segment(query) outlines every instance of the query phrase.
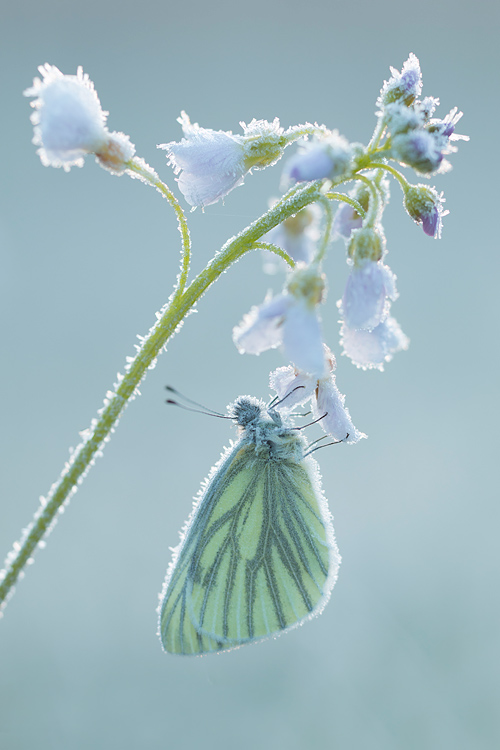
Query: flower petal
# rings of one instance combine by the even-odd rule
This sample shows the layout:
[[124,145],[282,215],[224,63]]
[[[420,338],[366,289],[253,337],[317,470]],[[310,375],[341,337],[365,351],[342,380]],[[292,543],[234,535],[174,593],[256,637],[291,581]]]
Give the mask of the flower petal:
[[291,303],[291,297],[287,293],[264,302],[260,307],[254,306],[244,317],[241,323],[233,329],[233,340],[240,353],[258,354],[270,348],[275,348],[281,344],[283,339],[283,321]]
[[290,306],[283,327],[283,343],[286,355],[299,369],[319,378],[325,374],[325,362],[321,328],[316,311],[298,299],[295,304]]
[[321,420],[320,423],[325,432],[331,435],[337,440],[342,440],[348,443],[352,444],[367,436],[356,428],[353,423],[348,410],[345,406],[345,396],[340,393],[335,383],[335,377],[333,376],[320,380],[318,385],[317,398],[313,402],[313,413],[316,419],[326,414]]

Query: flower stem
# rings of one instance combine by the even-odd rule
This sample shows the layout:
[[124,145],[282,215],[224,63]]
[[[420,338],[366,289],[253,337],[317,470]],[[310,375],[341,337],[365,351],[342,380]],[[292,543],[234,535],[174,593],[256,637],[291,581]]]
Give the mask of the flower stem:
[[325,193],[325,197],[331,200],[335,200],[346,203],[352,206],[361,217],[364,218],[366,213],[364,209],[359,202],[355,199],[342,193],[330,192]]
[[[114,387],[114,391],[107,391],[104,407],[83,434],[83,442],[76,448],[57,481],[52,485],[47,498],[43,498],[31,524],[24,530],[21,540],[15,543],[6,560],[6,567],[0,574],[0,610],[4,608],[14,589],[15,583],[22,575],[36,548],[45,536],[54,526],[58,515],[78,488],[113,431],[126,406],[138,393],[138,386],[149,370],[155,366],[157,357],[185,317],[206,291],[232,264],[257,245],[259,239],[275,226],[320,197],[321,181],[316,181],[298,190],[294,189],[289,197],[285,197],[275,206],[235,237],[231,238],[214,257],[203,271],[185,288],[190,254],[189,236],[181,208],[177,215],[183,241],[183,267],[175,291],[157,316],[157,321],[141,341],[141,345],[135,357],[126,363],[125,374]],[[156,186],[175,208],[178,203],[163,183],[157,184],[151,173],[145,181]],[[146,176],[141,172],[141,179]]]
[[181,268],[176,288],[182,291],[185,287],[189,271],[191,255],[191,244],[190,235],[185,214],[177,199],[165,183],[163,183],[154,170],[141,159],[136,157],[128,163],[127,168],[128,173],[133,177],[137,177],[146,183],[152,185],[164,196],[175,211],[178,224],[178,228],[181,235]]
[[373,162],[369,165],[373,168],[385,170],[392,174],[396,178],[405,194],[410,186],[409,182],[405,178],[399,171],[389,165],[382,163]]

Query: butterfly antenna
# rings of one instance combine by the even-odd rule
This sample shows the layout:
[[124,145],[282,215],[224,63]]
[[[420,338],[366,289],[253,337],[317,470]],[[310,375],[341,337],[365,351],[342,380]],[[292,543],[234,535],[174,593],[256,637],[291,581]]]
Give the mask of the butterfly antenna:
[[186,405],[180,403],[172,399],[167,399],[165,403],[169,405],[175,405],[184,410],[196,413],[198,413],[213,417],[225,419],[234,419],[228,415],[224,415],[209,411],[205,411],[201,409],[190,407]]
[[[167,391],[174,394],[185,401],[197,407],[204,411],[200,412],[220,417],[224,416],[224,415],[214,410],[208,408],[204,405],[189,398],[185,396],[173,387],[169,385],[165,386],[165,388]],[[175,401],[169,399],[167,402],[168,403],[174,404],[182,407],[182,405]],[[194,411],[198,411],[193,409],[188,410]],[[188,408],[184,406],[183,408],[187,409]]]
[[[325,413],[316,419],[304,425],[296,427],[290,428],[296,430],[301,430],[311,426],[319,422],[323,419],[328,415],[328,412],[325,412]],[[341,442],[343,441],[338,441]]]
[[[304,458],[310,455],[314,452],[322,448],[341,443],[345,442],[348,438],[349,437],[349,433],[347,433],[345,437],[341,440],[332,441],[332,442],[322,445],[317,446],[311,450],[309,450],[304,454]],[[310,444],[313,445],[314,443]],[[317,442],[319,441],[314,441]]]
[[305,386],[303,385],[299,385],[294,388],[290,391],[281,399],[276,402],[277,397],[279,396],[275,396],[270,403],[269,402],[268,408],[272,408],[274,409],[281,405],[288,398],[297,390],[305,388]]

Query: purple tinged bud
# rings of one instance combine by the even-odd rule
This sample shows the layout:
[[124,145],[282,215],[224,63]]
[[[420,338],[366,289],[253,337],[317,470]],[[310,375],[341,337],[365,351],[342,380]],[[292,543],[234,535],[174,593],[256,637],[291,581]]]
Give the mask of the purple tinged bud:
[[440,238],[442,229],[442,217],[447,215],[448,211],[444,211],[443,206],[445,200],[442,194],[440,196],[435,189],[426,185],[418,184],[419,185],[410,186],[406,192],[404,200],[404,206],[411,217],[417,224],[421,224],[424,232],[429,236],[436,238]]
[[384,82],[378,101],[379,106],[383,107],[394,102],[401,102],[408,106],[410,106],[420,94],[422,89],[422,79],[419,61],[417,57],[411,52],[408,58],[403,65],[401,72],[391,67],[392,76],[389,81]]
[[395,159],[402,163],[412,167],[418,172],[424,174],[432,174],[438,170],[443,160],[442,146],[443,147],[442,139],[427,130],[419,129],[395,136],[392,142],[392,151]]

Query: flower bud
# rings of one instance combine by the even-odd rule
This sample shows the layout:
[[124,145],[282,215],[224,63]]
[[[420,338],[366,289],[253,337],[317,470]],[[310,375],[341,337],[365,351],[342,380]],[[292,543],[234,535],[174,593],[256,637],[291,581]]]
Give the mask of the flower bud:
[[380,261],[385,253],[385,239],[381,227],[364,227],[353,230],[347,248],[348,257],[351,258],[355,265],[361,265],[365,260]]
[[419,184],[409,187],[405,194],[404,201],[404,205],[408,213],[417,224],[421,224],[424,232],[429,236],[440,239],[442,230],[442,217],[447,215],[448,211],[443,211],[443,205],[445,201],[442,194],[440,196],[435,189],[425,185]]
[[396,69],[391,67],[392,76],[389,81],[385,82],[380,93],[378,104],[383,107],[393,102],[401,102],[409,107],[421,93],[422,85],[422,77],[418,58],[411,52],[403,67],[401,73]]

